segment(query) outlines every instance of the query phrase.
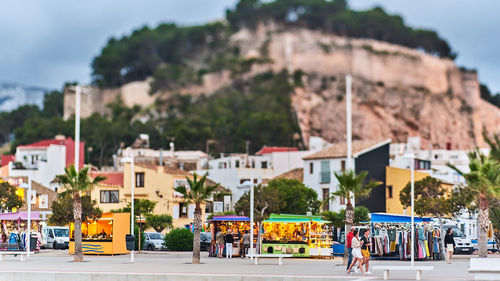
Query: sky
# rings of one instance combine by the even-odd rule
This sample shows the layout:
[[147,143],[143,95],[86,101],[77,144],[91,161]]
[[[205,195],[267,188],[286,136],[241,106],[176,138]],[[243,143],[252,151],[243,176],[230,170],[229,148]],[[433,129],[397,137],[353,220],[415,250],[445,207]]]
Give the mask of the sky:
[[[154,0],[134,1],[112,0],[63,1],[49,0],[2,0],[0,4],[0,81],[17,82],[27,85],[44,87],[52,89],[60,89],[66,81],[77,81],[84,84],[91,81],[91,63],[110,37],[119,37],[130,34],[132,30],[145,25],[153,27],[162,22],[174,22],[181,25],[201,24],[223,18],[227,8],[235,7],[236,0]],[[500,18],[497,14],[500,9],[500,1],[484,0],[467,1],[463,0],[421,0],[417,1],[403,0],[350,0],[349,5],[356,9],[366,9],[378,5],[390,12],[400,14],[410,26],[435,29],[446,40],[459,55],[455,62],[460,66],[477,69],[480,81],[487,84],[494,92],[500,92],[500,56],[497,49],[500,44]]]

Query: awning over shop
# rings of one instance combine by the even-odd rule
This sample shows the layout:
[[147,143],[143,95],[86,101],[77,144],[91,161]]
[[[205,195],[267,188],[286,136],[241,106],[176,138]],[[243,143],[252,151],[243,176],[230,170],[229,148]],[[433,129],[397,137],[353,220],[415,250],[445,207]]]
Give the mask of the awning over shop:
[[[19,211],[21,212],[11,213],[0,213],[0,220],[19,220],[17,219],[23,220],[27,220],[28,218],[28,212],[26,211]],[[31,214],[31,220],[43,220],[41,215],[40,212],[36,211],[32,211]]]
[[269,219],[262,222],[264,222],[264,223],[268,222],[279,223],[305,223],[310,222],[329,223],[329,221],[324,220],[319,216],[296,215],[283,214],[271,214]]
[[211,220],[210,218],[209,222],[220,221],[250,221],[250,219],[248,217],[244,216],[228,215],[224,215],[226,216],[214,216]]
[[[401,215],[397,214],[377,213],[371,213],[371,218],[370,222],[375,223],[411,223],[411,216]],[[414,218],[414,222],[418,223],[423,222],[431,222],[431,218],[427,217],[421,217],[415,216]]]

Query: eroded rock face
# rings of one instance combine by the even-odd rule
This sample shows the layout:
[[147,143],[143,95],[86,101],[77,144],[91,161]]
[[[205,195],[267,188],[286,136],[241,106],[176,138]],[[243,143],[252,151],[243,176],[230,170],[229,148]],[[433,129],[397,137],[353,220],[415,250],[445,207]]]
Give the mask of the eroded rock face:
[[[407,137],[420,135],[424,147],[445,148],[449,142],[453,149],[467,149],[485,145],[482,135],[483,128],[492,133],[500,133],[500,109],[480,99],[479,85],[476,72],[458,68],[450,59],[443,59],[408,48],[374,40],[351,39],[303,29],[283,30],[272,24],[265,26],[261,25],[254,31],[242,30],[232,36],[230,43],[239,46],[244,57],[251,58],[265,56],[272,62],[264,64],[254,64],[250,72],[243,75],[244,79],[269,70],[280,71],[285,68],[291,73],[302,71],[302,82],[291,95],[294,106],[305,143],[310,136],[320,136],[331,142],[345,140],[345,74],[353,76],[353,138],[362,140],[391,138],[397,142],[405,142]],[[105,101],[111,101],[119,94],[127,105],[138,104],[144,106],[151,104],[158,96],[165,97],[172,93],[167,90],[149,96],[149,83],[145,81],[135,85],[124,85],[121,89],[107,90],[94,89],[94,94],[100,97],[90,100],[83,116],[88,113],[105,111]],[[192,85],[174,92],[196,95],[210,94],[232,83],[230,72],[220,72],[204,75],[202,85]],[[70,116],[73,110],[70,94],[65,100],[65,116]],[[102,102],[91,102],[95,99]]]

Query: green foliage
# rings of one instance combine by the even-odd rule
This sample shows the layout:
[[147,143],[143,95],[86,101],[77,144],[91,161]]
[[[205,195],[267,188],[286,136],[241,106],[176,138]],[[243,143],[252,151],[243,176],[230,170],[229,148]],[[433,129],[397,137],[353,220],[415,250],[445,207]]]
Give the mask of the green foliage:
[[[254,188],[254,201],[255,217],[256,221],[265,220],[271,213],[283,213],[305,215],[307,212],[318,213],[321,203],[318,199],[317,193],[313,189],[309,188],[299,181],[292,179],[273,179],[265,186],[259,185]],[[237,214],[249,216],[249,193],[248,191],[235,203],[235,210]]]
[[161,232],[166,228],[171,228],[173,220],[172,216],[165,214],[158,215],[150,214],[151,215],[146,215],[146,224],[147,226],[152,228],[157,232]]
[[328,32],[332,32],[339,35],[360,38],[369,38],[384,41],[422,50],[443,57],[455,58],[455,55],[446,41],[438,36],[437,32],[430,30],[416,29],[406,26],[403,19],[398,15],[389,15],[382,8],[378,7],[364,11],[357,11],[349,9],[345,0],[328,1],[324,0],[280,0],[270,1],[248,0],[240,0],[235,9],[226,11],[226,17],[233,30],[237,30],[243,27],[255,28],[259,23],[274,22],[288,27],[292,26],[301,27]]
[[226,212],[218,213],[213,213],[211,214],[207,217],[207,221],[212,219],[215,216],[221,216],[232,215],[236,215],[236,212],[232,211],[224,211]]
[[16,194],[16,187],[12,185],[5,181],[0,181],[0,213],[11,212],[13,207],[19,209],[22,205],[23,207],[23,199]]
[[139,231],[141,231],[141,244],[140,242],[141,248],[145,243],[145,235],[143,231],[142,232],[139,224],[135,224],[134,227],[135,246],[135,250],[140,250],[139,247]]
[[366,184],[364,182],[366,177],[368,173],[365,171],[356,174],[352,171],[345,171],[347,172],[339,173],[335,172],[335,176],[339,184],[338,190],[332,193],[332,197],[342,197],[347,199],[347,205],[351,205],[351,193],[356,198],[363,198],[368,196],[373,188],[379,186],[381,182],[373,181],[373,180]]
[[496,93],[496,94],[491,93],[488,87],[484,84],[480,84],[480,94],[481,98],[485,100],[498,107],[500,107],[500,93]]
[[[333,226],[337,228],[343,227],[345,223],[345,213],[346,213],[345,209],[341,209],[338,213],[333,211],[325,211],[321,213],[321,216],[326,220],[331,221]],[[369,221],[369,211],[366,207],[362,206],[358,206],[354,208],[354,219],[353,223],[355,224],[359,224],[361,222],[365,222]]]
[[88,192],[100,182],[106,179],[105,177],[99,175],[93,179],[88,175],[89,170],[88,166],[83,168],[77,172],[73,164],[69,168],[65,168],[65,174],[56,176],[56,180],[64,189],[60,194],[64,196],[66,195],[73,196],[82,194],[80,193]]
[[183,200],[187,203],[192,203],[197,205],[201,205],[211,197],[214,192],[219,186],[218,184],[209,186],[205,184],[207,173],[200,178],[195,172],[193,175],[193,179],[186,177],[189,186],[179,185],[173,189],[183,195]]
[[[57,200],[52,203],[52,214],[49,218],[49,224],[54,225],[66,225],[74,221],[73,208],[73,201],[72,197],[67,194],[59,194]],[[92,200],[90,196],[85,195],[81,197],[82,203],[82,221],[99,218],[102,214],[102,210],[97,206],[97,202],[94,200]]]
[[173,230],[165,236],[165,245],[166,245],[168,249],[175,251],[192,251],[193,249],[193,240],[194,236],[192,232],[190,230],[183,228],[178,228]]

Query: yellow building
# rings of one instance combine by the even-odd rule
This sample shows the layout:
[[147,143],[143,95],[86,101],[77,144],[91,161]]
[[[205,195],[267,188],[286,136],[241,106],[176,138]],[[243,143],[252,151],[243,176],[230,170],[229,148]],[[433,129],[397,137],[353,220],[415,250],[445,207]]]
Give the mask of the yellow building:
[[[411,180],[411,170],[387,166],[386,169],[386,213],[397,214],[410,215],[411,211],[409,207],[405,209],[401,203],[399,196],[401,191]],[[414,173],[414,177],[415,181],[421,180],[431,175],[428,173],[415,170]],[[450,192],[453,186],[453,185],[449,183],[444,182],[440,180],[442,186],[446,188]]]

